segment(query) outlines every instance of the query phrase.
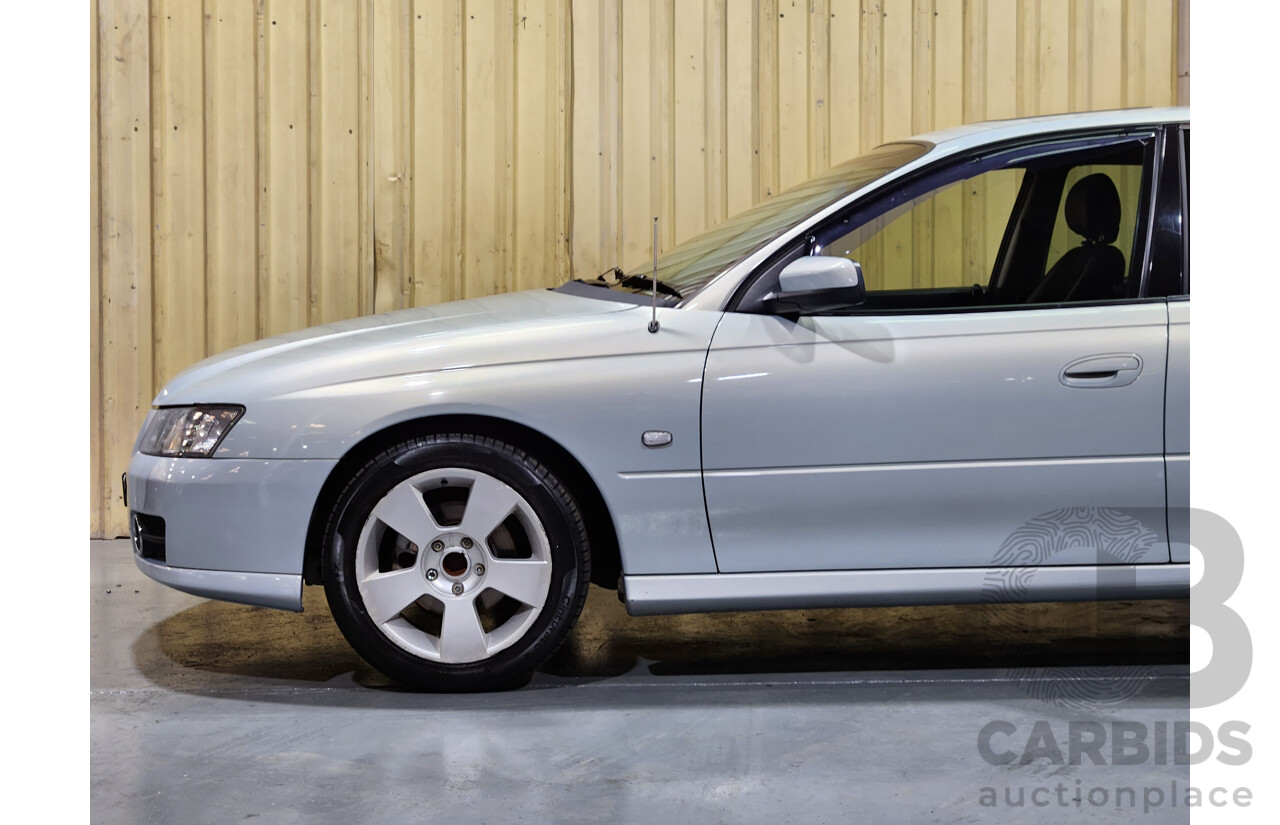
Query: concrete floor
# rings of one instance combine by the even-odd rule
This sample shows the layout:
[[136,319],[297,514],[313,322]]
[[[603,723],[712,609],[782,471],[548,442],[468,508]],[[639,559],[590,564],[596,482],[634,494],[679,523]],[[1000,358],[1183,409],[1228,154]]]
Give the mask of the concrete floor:
[[[303,615],[202,600],[163,588],[135,570],[127,541],[91,542],[91,804],[94,823],[276,823],[541,822],[779,823],[1044,821],[1187,822],[1187,808],[1168,806],[1170,783],[1188,784],[1186,765],[1059,765],[1042,756],[1023,766],[989,765],[978,752],[979,730],[992,721],[1008,721],[1017,732],[993,738],[994,749],[1021,752],[1037,721],[1044,721],[1066,753],[1069,721],[1140,722],[1148,727],[1188,719],[1188,602],[802,611],[629,619],[611,591],[593,589],[581,622],[566,647],[522,690],[486,695],[425,695],[401,692],[356,657],[336,630],[320,590],[308,587]],[[1145,788],[1160,788],[1164,803],[1142,816]],[[1137,809],[1114,805],[1116,787],[1134,788]],[[1095,808],[1086,796],[1095,786],[1108,790],[1108,803]],[[1070,698],[1045,701],[1044,695],[1093,697],[1082,710]],[[982,804],[985,787],[999,796],[994,808]]]

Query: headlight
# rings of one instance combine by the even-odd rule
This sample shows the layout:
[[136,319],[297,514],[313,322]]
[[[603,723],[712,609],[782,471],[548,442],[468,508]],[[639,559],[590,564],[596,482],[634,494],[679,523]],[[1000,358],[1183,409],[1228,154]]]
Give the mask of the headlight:
[[141,442],[140,452],[149,455],[172,457],[207,457],[213,454],[221,440],[244,411],[244,407],[224,405],[200,405],[202,406],[158,408]]

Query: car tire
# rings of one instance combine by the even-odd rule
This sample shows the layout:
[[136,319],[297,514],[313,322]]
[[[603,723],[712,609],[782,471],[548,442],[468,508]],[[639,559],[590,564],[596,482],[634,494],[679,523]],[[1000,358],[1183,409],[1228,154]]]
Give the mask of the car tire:
[[326,530],[323,561],[326,598],[338,626],[350,644],[371,666],[412,689],[437,691],[499,690],[521,683],[564,642],[582,610],[590,580],[590,554],[583,517],[571,493],[549,468],[521,448],[489,437],[454,432],[411,438],[384,449],[357,470],[337,499]]

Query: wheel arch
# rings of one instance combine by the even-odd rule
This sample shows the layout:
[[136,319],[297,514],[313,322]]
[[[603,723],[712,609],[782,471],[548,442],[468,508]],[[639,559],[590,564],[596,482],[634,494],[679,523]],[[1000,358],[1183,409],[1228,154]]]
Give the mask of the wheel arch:
[[619,545],[612,517],[595,481],[579,461],[557,441],[530,427],[497,417],[471,414],[444,414],[413,419],[389,426],[366,437],[347,451],[330,472],[315,502],[309,522],[304,550],[303,579],[306,584],[323,584],[323,536],[331,509],[352,474],[378,452],[395,443],[414,436],[458,432],[495,438],[527,450],[541,461],[567,486],[581,508],[587,532],[591,559],[591,582],[615,590],[622,571]]

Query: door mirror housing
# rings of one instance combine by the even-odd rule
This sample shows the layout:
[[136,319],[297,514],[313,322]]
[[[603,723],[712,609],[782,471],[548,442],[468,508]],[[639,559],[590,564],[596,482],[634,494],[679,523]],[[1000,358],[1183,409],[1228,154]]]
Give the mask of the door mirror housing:
[[860,264],[847,258],[815,255],[798,258],[787,265],[779,275],[779,290],[765,297],[762,302],[766,310],[774,314],[796,316],[803,314],[814,314],[847,308],[861,304],[866,300],[865,284]]

